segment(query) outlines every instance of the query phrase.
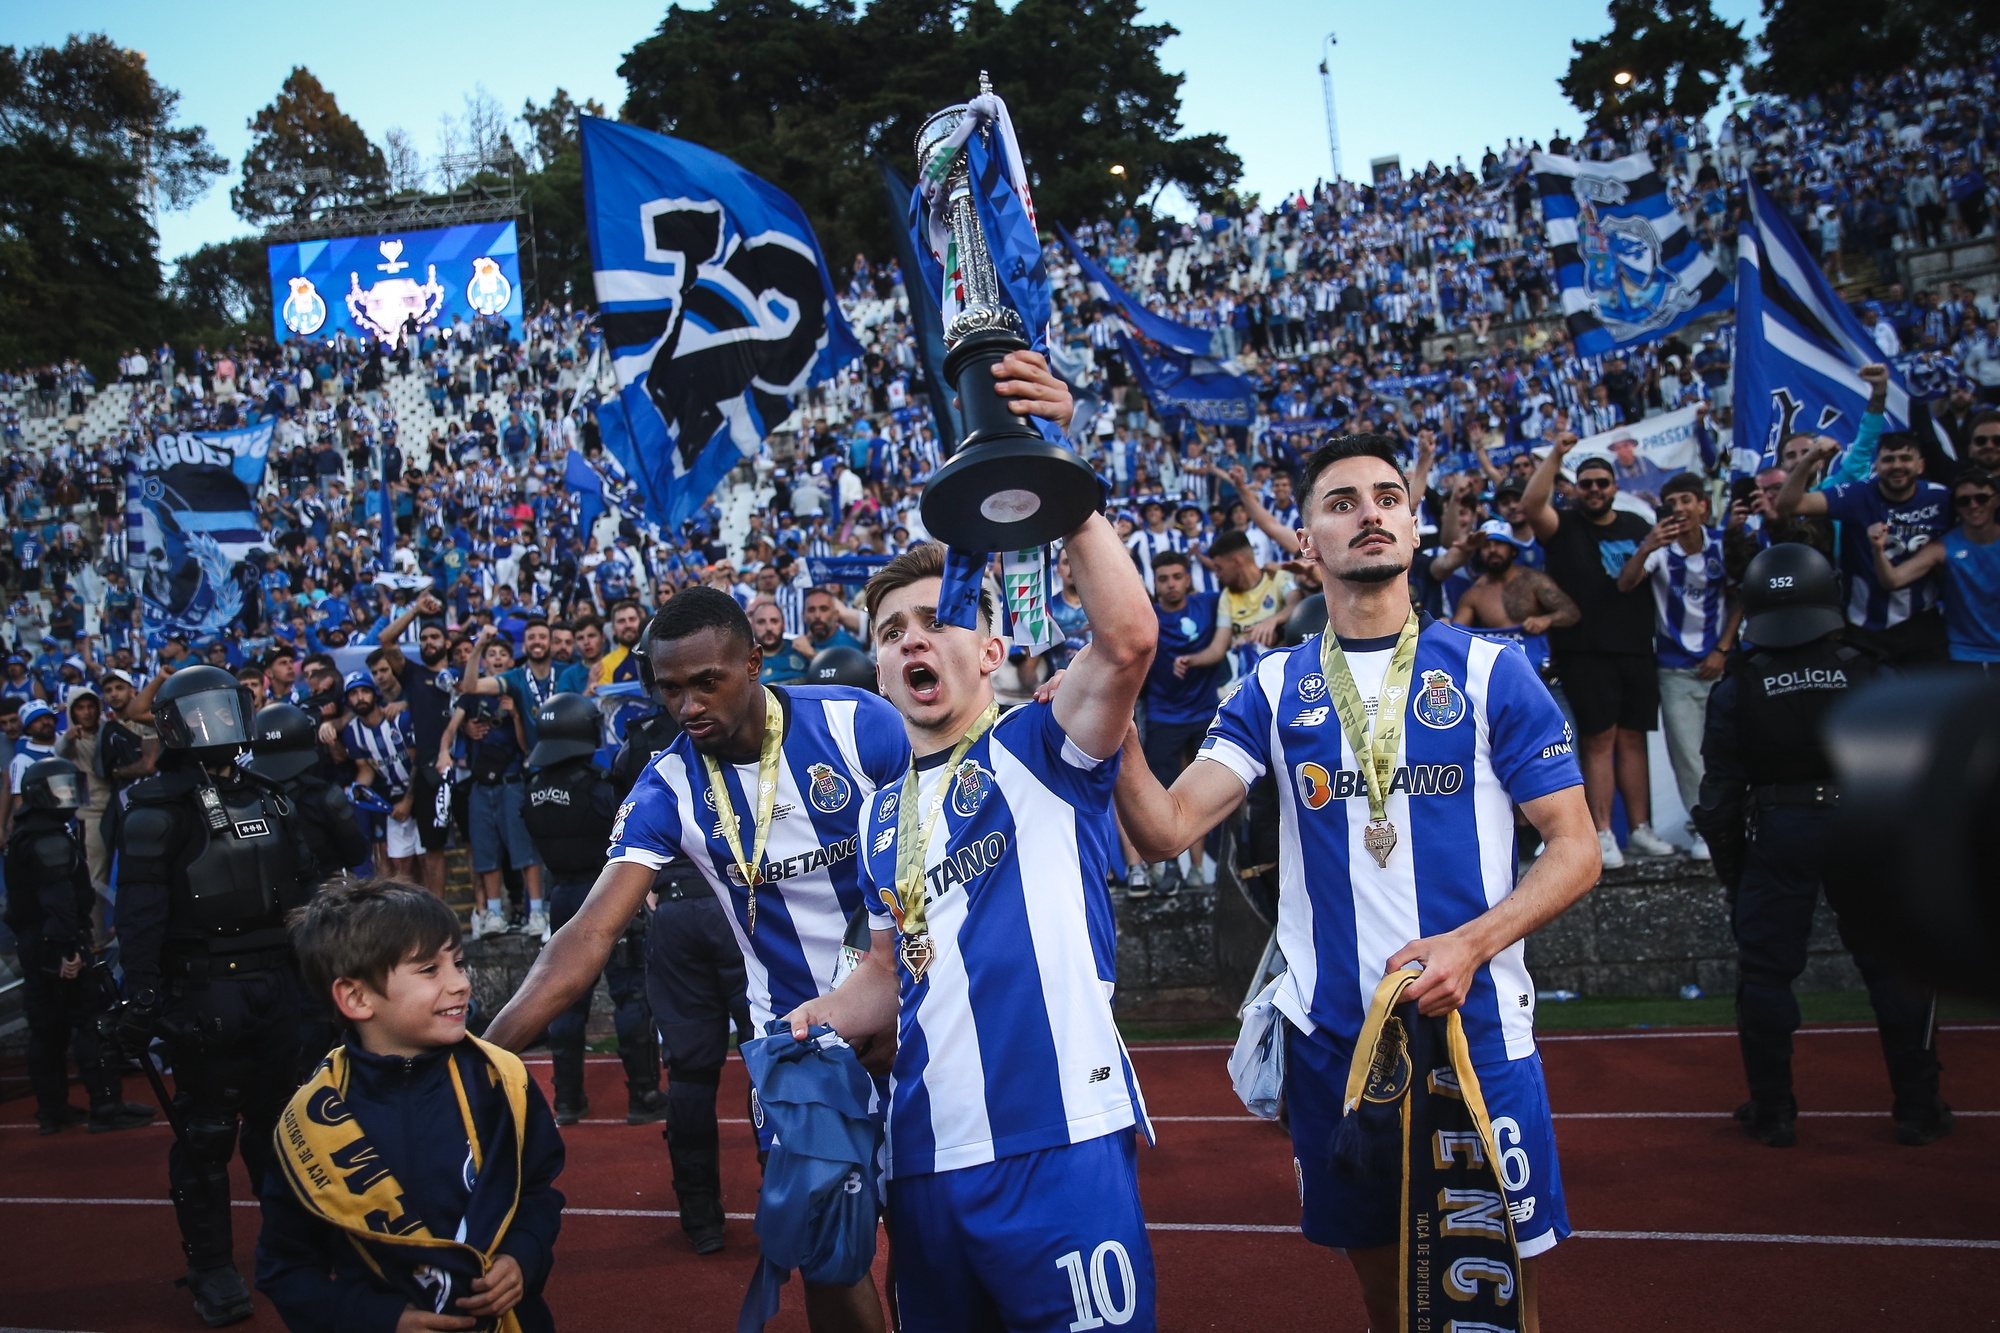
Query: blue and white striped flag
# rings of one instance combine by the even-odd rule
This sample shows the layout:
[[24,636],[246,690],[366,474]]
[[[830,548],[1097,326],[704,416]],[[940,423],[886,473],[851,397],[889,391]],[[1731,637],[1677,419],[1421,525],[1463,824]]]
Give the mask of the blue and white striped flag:
[[1566,324],[1579,353],[1588,356],[1658,339],[1701,317],[1728,308],[1732,299],[1728,276],[1701,250],[1645,151],[1602,163],[1536,152],[1532,159]]
[[[1739,232],[1733,390],[1734,450],[1738,470],[1746,470],[1754,457],[1762,467],[1775,464],[1784,441],[1795,434],[1826,434],[1851,442],[1864,412],[1870,389],[1858,376],[1860,366],[1884,360],[1877,345],[1848,306],[1834,292],[1781,211],[1754,182],[1748,186],[1752,221]],[[1887,431],[1906,431],[1929,414],[1914,410],[1903,376],[1891,365],[1885,409]],[[1948,435],[1931,419],[1924,451],[1956,457]]]

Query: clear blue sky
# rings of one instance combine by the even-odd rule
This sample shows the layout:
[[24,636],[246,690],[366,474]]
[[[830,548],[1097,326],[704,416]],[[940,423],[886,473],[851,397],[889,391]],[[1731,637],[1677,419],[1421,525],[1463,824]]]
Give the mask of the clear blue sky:
[[[1145,13],[1182,31],[1162,49],[1164,64],[1185,74],[1182,121],[1189,132],[1222,132],[1245,162],[1244,186],[1268,200],[1326,175],[1330,165],[1318,66],[1323,36],[1334,30],[1333,73],[1345,175],[1363,176],[1370,158],[1397,152],[1408,166],[1463,154],[1470,161],[1511,134],[1545,139],[1556,127],[1574,133],[1581,124],[1556,87],[1575,37],[1596,37],[1608,27],[1603,0],[1536,0],[1515,8],[1468,0],[1394,4],[1318,4],[1289,0],[1152,0]],[[211,0],[198,7],[126,0],[33,5],[1,0],[0,43],[58,43],[71,32],[99,31],[146,54],[156,77],[181,93],[183,119],[205,126],[215,147],[236,165],[247,148],[249,118],[271,100],[294,63],[308,66],[377,143],[391,125],[406,129],[427,156],[435,153],[439,117],[462,112],[464,95],[482,83],[511,114],[529,97],[543,103],[558,85],[617,109],[625,90],[615,71],[625,51],[656,28],[667,7],[658,0],[597,0],[584,6],[499,0],[407,0],[398,4],[356,2],[313,14],[310,6]],[[158,219],[165,259],[250,230],[228,208],[233,173],[191,208]],[[1715,0],[1719,14],[1758,30],[1757,0]],[[1033,91],[1002,89],[1012,99]]]

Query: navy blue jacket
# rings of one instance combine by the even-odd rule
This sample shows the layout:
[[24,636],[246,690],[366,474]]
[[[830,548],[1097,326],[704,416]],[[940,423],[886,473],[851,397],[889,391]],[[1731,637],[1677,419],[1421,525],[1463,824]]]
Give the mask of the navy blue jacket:
[[[496,1141],[506,1110],[504,1094],[484,1077],[486,1062],[470,1042],[409,1059],[370,1054],[350,1035],[346,1043],[350,1072],[346,1100],[404,1189],[406,1202],[435,1236],[453,1236],[470,1193],[464,1178],[469,1155],[446,1059],[457,1059],[482,1144]],[[394,1328],[408,1301],[380,1284],[346,1235],[312,1215],[300,1204],[278,1166],[261,1183],[263,1225],[257,1246],[256,1285],[277,1307],[289,1330],[331,1333]],[[513,1257],[520,1266],[526,1291],[515,1312],[524,1330],[553,1330],[554,1322],[542,1296],[550,1271],[565,1198],[553,1185],[564,1164],[564,1146],[543,1093],[530,1079],[519,1205],[497,1252]]]

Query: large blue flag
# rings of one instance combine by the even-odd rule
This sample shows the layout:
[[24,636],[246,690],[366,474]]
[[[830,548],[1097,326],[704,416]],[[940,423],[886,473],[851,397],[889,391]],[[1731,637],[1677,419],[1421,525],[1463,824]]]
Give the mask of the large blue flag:
[[585,204],[602,330],[611,356],[621,411],[598,414],[605,443],[633,479],[648,516],[669,532],[700,507],[722,478],[792,411],[796,397],[863,353],[838,308],[820,249],[805,215],[791,198],[721,155],[694,144],[597,118],[583,117],[582,138]]
[[[1740,471],[1755,457],[1763,467],[1774,465],[1784,440],[1798,433],[1826,434],[1850,442],[1865,410],[1869,389],[1856,372],[1863,365],[1884,360],[1876,343],[1846,304],[1836,295],[1781,211],[1754,182],[1748,186],[1752,217],[1739,234],[1733,387],[1734,451]],[[1885,412],[1887,430],[1906,431],[1914,426],[1912,400],[1902,376],[1891,366]],[[1924,448],[1955,457],[1948,435],[1932,420]]]
[[[944,378],[945,350],[938,288],[926,279],[908,228],[891,227],[899,265],[905,277],[904,285],[918,351],[924,367],[928,399],[939,441],[954,445],[965,433],[954,399],[954,388]],[[877,156],[877,164],[891,219],[906,209],[912,194],[911,187],[885,158]]]
[[1731,298],[1729,280],[1700,247],[1644,151],[1603,163],[1537,152],[1531,155],[1566,324],[1579,354],[1590,356],[1659,339],[1697,319],[1728,308]]
[[1156,314],[1139,304],[1081,249],[1068,231],[1059,224],[1057,230],[1072,259],[1077,263],[1093,295],[1113,305],[1119,313],[1140,335],[1154,342],[1191,356],[1208,357],[1213,356],[1213,338],[1211,333],[1185,325]]
[[142,599],[144,626],[150,638],[176,631],[197,636],[215,635],[254,622],[259,571],[250,561],[268,542],[257,518],[255,497],[263,483],[274,424],[267,421],[232,431],[160,435],[144,448],[131,465],[128,558]]
[[1119,345],[1135,371],[1141,390],[1162,417],[1185,416],[1199,422],[1218,425],[1249,425],[1254,418],[1256,409],[1255,387],[1247,378],[1231,373],[1211,359],[1190,357],[1169,348],[1148,349],[1121,332]]
[[569,449],[565,469],[564,488],[579,499],[579,534],[588,542],[597,520],[606,510],[603,478],[589,462],[580,448]]

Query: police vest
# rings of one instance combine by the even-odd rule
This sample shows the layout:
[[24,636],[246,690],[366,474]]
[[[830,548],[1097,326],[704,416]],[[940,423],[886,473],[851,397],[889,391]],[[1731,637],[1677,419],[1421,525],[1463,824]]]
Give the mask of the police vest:
[[69,829],[68,815],[25,808],[7,844],[4,859],[8,891],[4,921],[17,934],[40,930],[49,917],[48,904],[66,893],[73,898],[73,917],[85,938],[89,935],[94,896],[82,847]]
[[628,793],[646,768],[678,738],[681,728],[672,715],[664,710],[657,710],[628,724],[623,743],[613,762],[611,778],[621,798]]
[[539,771],[532,780],[525,794],[523,818],[537,852],[555,878],[568,879],[594,875],[604,866],[613,821],[597,798],[600,787],[608,786],[606,775],[592,764],[572,761]]
[[1739,752],[1750,785],[1830,782],[1834,772],[1821,740],[1823,719],[1850,691],[1874,677],[1877,661],[1860,650],[1828,638],[1795,649],[1758,651],[1750,655],[1739,669],[1737,717]]
[[157,846],[170,857],[162,868],[168,892],[168,938],[183,945],[201,941],[227,952],[272,947],[286,944],[285,917],[307,901],[310,891],[301,884],[296,813],[290,801],[247,773],[221,785],[176,772],[133,787],[123,837],[128,849],[144,854]]

